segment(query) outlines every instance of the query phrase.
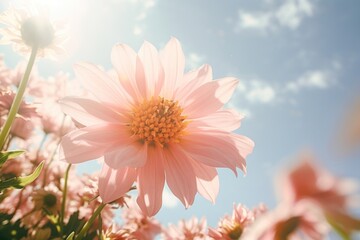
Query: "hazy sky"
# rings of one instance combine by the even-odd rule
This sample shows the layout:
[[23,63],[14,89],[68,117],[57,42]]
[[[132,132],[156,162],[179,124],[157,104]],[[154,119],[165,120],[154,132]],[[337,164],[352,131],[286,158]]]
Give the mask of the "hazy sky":
[[[46,76],[55,74],[59,71],[64,71],[73,76],[72,65],[79,61],[88,61],[110,68],[110,50],[114,44],[120,42],[125,43],[137,50],[146,39],[160,49],[173,35],[181,42],[186,56],[188,69],[193,69],[207,63],[213,67],[214,78],[234,76],[240,79],[240,83],[228,107],[237,108],[247,116],[238,132],[252,138],[256,144],[253,154],[248,157],[248,173],[244,178],[240,172],[238,179],[228,170],[220,170],[220,193],[214,206],[198,195],[193,206],[186,210],[166,192],[165,205],[156,217],[163,223],[176,222],[182,218],[206,216],[210,225],[214,226],[220,217],[227,213],[231,213],[233,203],[242,203],[251,208],[262,202],[273,208],[276,203],[273,179],[281,169],[291,164],[299,153],[310,151],[319,159],[320,163],[338,175],[360,179],[359,152],[344,156],[340,154],[337,148],[337,133],[347,107],[360,91],[360,1],[354,0],[341,1],[337,0],[228,0],[169,1],[161,0],[64,0],[56,4],[54,14],[58,17],[64,17],[69,23],[68,57],[57,63],[46,60],[39,61],[40,74]],[[8,66],[14,66],[22,58],[15,54],[9,46],[1,46],[0,49]],[[85,172],[92,167],[87,164],[78,166],[81,172]],[[1,0],[0,7],[3,10],[9,1]]]

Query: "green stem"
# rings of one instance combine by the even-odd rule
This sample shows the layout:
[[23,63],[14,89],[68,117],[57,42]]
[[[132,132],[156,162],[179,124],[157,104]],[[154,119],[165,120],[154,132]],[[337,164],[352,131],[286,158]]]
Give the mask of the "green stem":
[[97,217],[101,212],[102,210],[106,205],[107,204],[101,203],[97,209],[95,211],[88,221],[87,221],[82,229],[78,235],[75,239],[75,240],[79,240],[83,239],[83,238],[88,231],[91,226]]
[[72,165],[70,164],[69,163],[65,173],[64,181],[64,185],[62,201],[61,210],[59,220],[61,229],[61,233],[63,233],[64,223],[65,208],[66,204],[67,190],[68,177],[70,169]]
[[33,47],[31,53],[25,72],[21,81],[18,88],[18,91],[13,102],[11,107],[6,121],[0,134],[0,150],[3,149],[7,137],[10,131],[11,127],[19,108],[30,77],[30,74],[36,58],[37,51],[38,47]]

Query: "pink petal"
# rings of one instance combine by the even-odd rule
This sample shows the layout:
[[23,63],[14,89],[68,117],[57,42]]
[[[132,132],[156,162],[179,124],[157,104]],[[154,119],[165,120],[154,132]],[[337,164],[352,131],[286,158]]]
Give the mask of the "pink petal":
[[104,104],[101,104],[93,100],[75,97],[67,97],[60,100],[59,101],[60,104],[64,113],[71,116],[74,120],[85,126],[100,124],[106,122],[114,122],[112,123],[120,122],[124,122],[125,120],[123,116],[106,107]]
[[215,168],[207,166],[196,161],[191,161],[191,165],[193,166],[194,172],[196,176],[197,184],[197,189],[200,194],[205,198],[213,203],[215,203],[215,201],[219,191],[219,180],[217,171]]
[[252,152],[255,145],[255,143],[249,138],[248,137],[236,134],[231,134],[231,138],[235,143],[241,157],[237,163],[236,167],[237,166],[239,168],[246,174],[246,162],[245,160],[248,155]]
[[174,91],[176,86],[182,79],[184,71],[185,65],[185,58],[181,46],[179,42],[176,38],[171,38],[160,55],[161,61],[164,68],[165,76],[164,81],[164,85],[162,89],[162,96],[169,99],[172,99]]
[[206,126],[211,127],[225,131],[231,132],[239,128],[240,126],[241,121],[244,117],[237,112],[233,110],[229,109],[226,110],[219,110],[214,113],[205,116],[201,118],[193,119],[193,121],[189,124],[195,125],[200,127],[202,126]]
[[196,181],[196,177],[192,166],[190,162],[191,160],[188,155],[187,155],[175,145],[169,147],[168,151],[164,151],[164,163],[166,178],[167,183],[170,189],[173,193],[183,204],[187,209],[193,203],[195,195],[197,191]]
[[148,90],[147,89],[148,87],[153,88],[153,86],[148,86],[145,75],[144,70],[143,64],[138,56],[136,58],[136,71],[135,76],[137,87],[142,98],[145,98],[150,97],[147,93]]
[[143,166],[146,162],[147,158],[147,146],[146,144],[142,144],[136,141],[132,141],[133,142],[125,143],[123,144],[118,146],[114,151],[105,153],[104,161],[112,168],[117,169],[125,167],[139,167]]
[[227,103],[230,99],[239,81],[238,79],[231,77],[226,77],[224,78],[213,80],[219,83],[219,87],[216,92],[215,94],[218,99],[223,103]]
[[241,154],[242,150],[238,148],[236,140],[229,133],[210,129],[196,131],[193,129],[190,134],[184,136],[181,145],[188,155],[190,155],[192,159],[199,161],[204,164],[211,167],[223,167],[231,169],[236,174],[236,166],[242,166],[243,162],[245,161]]
[[235,79],[230,78],[226,78],[221,80],[208,82],[204,84],[195,90],[188,96],[186,98],[182,98],[182,96],[177,96],[181,99],[180,102],[184,109],[184,114],[189,116],[189,118],[197,118],[202,117],[215,112],[221,108],[228,101],[232,94],[236,86],[238,81]]
[[201,67],[195,71],[189,72],[185,74],[182,81],[180,86],[179,87],[176,92],[176,96],[178,96],[178,99],[184,99],[189,95],[195,90],[207,82],[213,81],[212,80],[212,67],[206,64]]
[[116,170],[111,168],[104,163],[99,177],[99,193],[104,203],[109,203],[116,200],[126,194],[130,189],[136,178],[136,170],[133,168],[121,168]]
[[92,64],[88,63],[82,63],[74,65],[74,70],[77,76],[82,82],[85,88],[93,94],[99,101],[111,104],[114,104],[122,106],[127,106],[128,102],[127,101],[128,97],[127,97],[125,92],[121,88],[120,84],[116,83],[109,75],[98,67]]
[[138,89],[136,82],[136,64],[137,54],[133,50],[133,49],[128,46],[124,44],[118,44],[113,47],[111,54],[111,60],[113,65],[115,69],[118,74],[119,80],[122,85],[127,92],[137,100],[141,100],[142,96]]
[[160,60],[159,55],[157,50],[153,45],[148,42],[145,41],[141,48],[140,49],[138,54],[143,64],[145,76],[148,86],[148,93],[147,97],[156,96],[158,96],[160,92],[163,85],[164,77],[164,70]]
[[106,124],[100,124],[82,128],[73,131],[65,135],[62,139],[60,146],[60,159],[65,160],[70,163],[78,163],[98,158],[104,155],[105,151],[113,148],[122,142],[120,140],[126,136],[126,129],[122,126],[118,124],[112,124],[108,123]]
[[165,181],[165,177],[163,163],[163,159],[161,151],[158,151],[154,148],[149,147],[148,150],[148,159],[145,166],[138,169],[138,176],[137,180],[138,184],[139,195],[137,199],[137,203],[144,213],[145,213],[149,216],[155,215],[160,209],[162,205],[162,194],[164,186]]

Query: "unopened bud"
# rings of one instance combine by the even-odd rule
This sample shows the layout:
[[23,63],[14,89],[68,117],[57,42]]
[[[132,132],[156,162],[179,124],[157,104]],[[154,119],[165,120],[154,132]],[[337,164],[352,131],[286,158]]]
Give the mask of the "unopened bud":
[[23,40],[28,46],[33,47],[43,48],[47,47],[53,42],[54,38],[54,29],[50,22],[46,19],[41,17],[35,16],[33,17],[28,18],[30,19],[25,20],[21,26],[21,35]]

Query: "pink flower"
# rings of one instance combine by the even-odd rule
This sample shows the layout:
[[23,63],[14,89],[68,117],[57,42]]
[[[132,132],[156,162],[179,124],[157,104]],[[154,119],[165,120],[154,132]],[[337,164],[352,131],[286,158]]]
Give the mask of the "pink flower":
[[351,193],[353,193],[356,187],[354,183],[348,180],[337,178],[315,164],[313,158],[309,156],[305,156],[299,164],[289,171],[284,173],[282,177],[279,180],[279,189],[280,195],[286,204],[296,204],[301,201],[310,201],[317,205],[322,211],[325,218],[333,225],[335,225],[340,228],[348,234],[355,229],[360,230],[360,220],[350,215],[349,211],[350,203],[352,202]]
[[252,151],[254,144],[249,138],[233,133],[240,125],[241,116],[229,109],[223,109],[223,105],[229,100],[238,82],[235,78],[223,78],[213,82],[211,66],[205,65],[194,71],[184,74],[184,56],[179,41],[172,37],[160,55],[151,43],[145,42],[137,54],[125,44],[117,44],[112,50],[111,59],[117,74],[109,74],[95,65],[84,63],[75,66],[75,72],[87,90],[93,94],[94,98],[67,97],[61,101],[64,112],[72,117],[80,128],[64,136],[61,145],[62,158],[71,163],[78,163],[104,156],[104,164],[99,183],[100,195],[105,202],[111,202],[126,193],[135,181],[139,192],[137,201],[142,210],[149,215],[157,214],[162,204],[162,193],[165,181],[175,196],[187,207],[191,206],[197,191],[213,203],[218,193],[219,183],[216,167],[228,168],[236,172],[236,168],[246,171],[245,157]]
[[207,236],[206,231],[207,223],[205,217],[200,220],[199,220],[195,217],[194,217],[186,221],[184,220],[179,221],[178,225],[171,225],[164,231],[162,235],[162,239],[167,240],[180,240],[189,239],[198,240],[211,239]]
[[11,72],[9,68],[5,65],[3,56],[1,54],[0,56],[0,92],[7,91],[10,89],[10,74]]
[[49,15],[49,11],[46,6],[47,5],[41,4],[36,5],[33,3],[27,3],[23,2],[19,7],[12,6],[0,15],[0,23],[4,24],[7,28],[1,28],[0,33],[2,37],[0,40],[0,44],[12,44],[15,51],[21,54],[25,55],[30,52],[32,47],[36,46],[38,49],[38,57],[45,57],[54,58],[58,55],[63,55],[65,51],[62,46],[66,39],[63,32],[64,28],[60,22],[51,20]]
[[144,214],[139,208],[135,201],[131,199],[129,201],[128,198],[125,205],[127,206],[122,209],[122,219],[124,220],[124,224],[119,232],[128,237],[125,239],[135,239],[150,240],[154,239],[156,235],[158,235],[161,231],[161,226],[159,222],[155,219]]
[[241,237],[241,239],[250,240],[268,240],[297,239],[320,240],[325,239],[326,233],[328,232],[328,228],[326,224],[324,224],[324,220],[321,214],[319,214],[317,207],[307,201],[303,201],[294,206],[286,205],[281,205],[276,209],[270,212],[265,213],[258,217],[252,225],[250,225]]
[[337,136],[338,144],[342,148],[341,150],[347,151],[358,150],[360,145],[360,99],[358,96],[350,105],[348,110],[346,111],[345,116],[340,127],[340,130],[338,138]]
[[[78,195],[76,200],[76,204],[78,204],[77,210],[79,211],[79,218],[83,218],[87,220],[91,217],[97,207],[101,204],[101,200],[98,196],[98,185],[97,187],[98,179],[97,173],[93,175],[83,175],[80,180],[81,181],[80,188],[68,187]],[[106,229],[112,225],[113,219],[115,215],[113,206],[109,204],[105,206],[101,213],[102,222],[102,226]],[[92,228],[96,229],[99,224],[96,220]]]
[[233,212],[231,218],[230,216],[226,216],[220,221],[217,229],[209,228],[209,236],[214,239],[219,240],[225,240],[240,239],[246,229],[252,224],[256,217],[261,216],[266,210],[265,206],[261,205],[257,208],[252,211],[247,208],[241,204],[236,205],[234,204]]
[[24,140],[26,140],[30,138],[34,130],[34,125],[32,121],[31,120],[17,117],[14,121],[10,131],[11,135],[14,136],[18,137]]
[[[8,92],[4,93],[0,92],[0,116],[4,116],[4,115],[8,114],[9,111],[14,100],[16,93],[14,92]],[[37,115],[35,106],[24,101],[22,101],[18,112],[18,116],[24,118],[28,119],[32,117],[36,117]]]

